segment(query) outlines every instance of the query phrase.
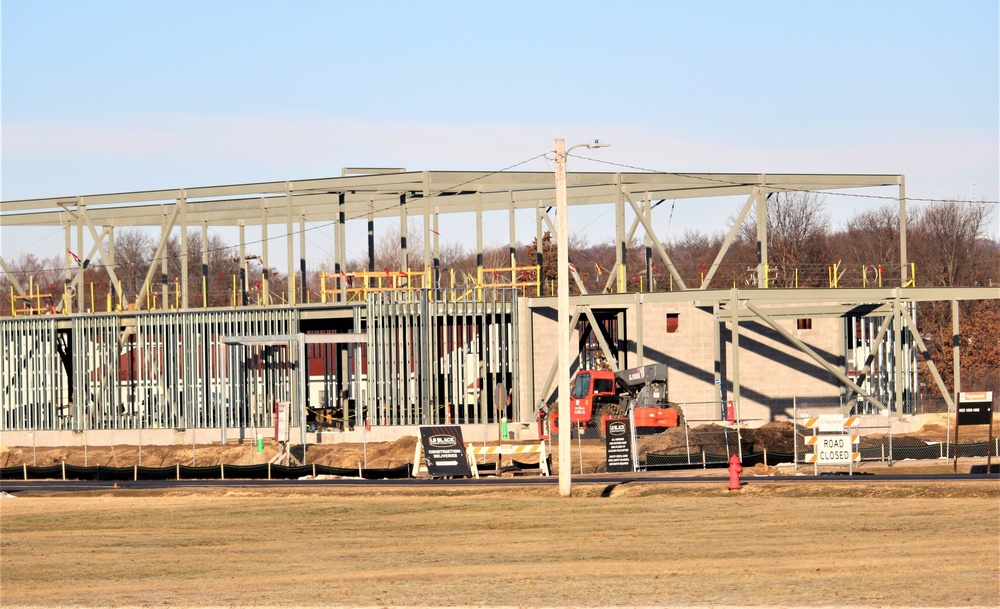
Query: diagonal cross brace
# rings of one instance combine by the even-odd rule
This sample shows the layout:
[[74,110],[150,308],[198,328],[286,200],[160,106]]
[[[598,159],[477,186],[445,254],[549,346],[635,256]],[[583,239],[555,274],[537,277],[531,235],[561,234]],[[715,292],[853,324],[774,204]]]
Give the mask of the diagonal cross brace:
[[[747,300],[744,305],[752,312],[800,350],[814,360],[828,372],[852,389],[869,400],[879,408],[884,409],[884,405],[867,391],[853,381],[843,372],[837,369],[820,357],[817,353],[775,321],[755,307]],[[733,302],[733,306],[737,307],[739,303]]]
[[722,245],[717,255],[703,281],[699,289],[706,290],[710,284],[731,244],[739,230],[742,226],[760,191],[760,186],[753,188],[750,194],[747,201]]
[[649,222],[637,205],[626,188],[622,188],[622,192],[628,201],[637,217],[642,223],[647,235],[653,243],[658,253],[663,261],[668,267],[671,274],[682,290],[687,290],[685,283],[656,235]]
[[[859,385],[863,385],[870,371],[875,358],[875,354],[878,348],[882,343],[893,317],[887,314],[875,338],[870,347],[869,353],[857,381]],[[849,395],[849,400],[847,406],[848,409],[852,408],[857,399],[858,395],[852,391]]]
[[910,327],[912,335],[919,346],[921,355],[927,363],[934,379],[949,409],[954,409],[955,405],[951,395],[947,389],[939,372],[923,340],[920,335],[915,323],[905,309],[900,308],[900,313],[904,323]]

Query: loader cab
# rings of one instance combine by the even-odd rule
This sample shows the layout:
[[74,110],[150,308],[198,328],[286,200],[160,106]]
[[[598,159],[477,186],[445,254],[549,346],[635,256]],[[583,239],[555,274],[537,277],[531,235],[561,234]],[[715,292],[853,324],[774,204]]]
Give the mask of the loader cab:
[[582,370],[577,373],[570,393],[572,422],[585,422],[590,420],[595,404],[601,403],[604,399],[616,397],[614,372],[606,370]]

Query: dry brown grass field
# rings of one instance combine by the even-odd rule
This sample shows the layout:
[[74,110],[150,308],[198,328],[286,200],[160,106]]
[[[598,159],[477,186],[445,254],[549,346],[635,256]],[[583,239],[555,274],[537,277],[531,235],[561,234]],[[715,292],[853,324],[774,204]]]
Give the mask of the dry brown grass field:
[[577,483],[572,498],[558,498],[556,488],[434,490],[304,489],[134,491],[127,489],[66,495],[29,494],[0,500],[0,607],[229,606],[334,607],[407,606],[609,607],[613,606],[1000,607],[1000,481],[800,483],[750,481],[742,491],[730,494],[720,482],[627,484],[612,488]]

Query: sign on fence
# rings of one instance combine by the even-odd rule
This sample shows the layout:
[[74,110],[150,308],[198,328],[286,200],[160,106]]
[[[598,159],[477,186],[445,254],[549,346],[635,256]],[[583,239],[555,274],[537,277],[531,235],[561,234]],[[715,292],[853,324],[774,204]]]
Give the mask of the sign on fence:
[[629,418],[612,418],[606,421],[606,456],[608,472],[633,472],[633,459]]
[[817,428],[820,433],[835,433],[839,434],[843,432],[844,428],[844,415],[839,413],[837,414],[824,414],[818,415],[819,422],[818,423]]
[[[420,440],[427,466],[428,474],[433,477],[457,476],[471,477],[472,473],[467,460],[466,451],[460,426],[419,426]],[[415,473],[419,467],[419,463],[414,463]]]
[[959,401],[957,423],[959,425],[990,425],[992,420],[992,392],[961,392]]
[[814,452],[806,461],[821,464],[849,464],[860,459],[860,454],[853,451],[851,434],[816,436]]

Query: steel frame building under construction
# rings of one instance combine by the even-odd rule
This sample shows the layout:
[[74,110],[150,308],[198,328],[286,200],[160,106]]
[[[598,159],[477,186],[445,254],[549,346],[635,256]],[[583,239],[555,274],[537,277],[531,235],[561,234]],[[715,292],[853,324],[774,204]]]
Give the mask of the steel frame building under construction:
[[[514,213],[528,209],[535,217],[538,248],[535,282],[542,262],[543,231],[556,232],[550,212],[555,197],[552,174],[528,172],[456,172],[356,169],[335,178],[0,202],[0,223],[5,231],[21,226],[63,226],[66,249],[101,258],[111,286],[121,286],[115,273],[115,229],[129,226],[159,226],[160,238],[143,289],[114,295],[119,305],[105,314],[87,312],[83,275],[85,264],[66,264],[65,296],[51,311],[35,305],[20,315],[0,319],[0,430],[5,444],[74,443],[72,434],[89,433],[93,442],[133,443],[135,433],[157,443],[253,437],[274,427],[275,402],[291,403],[292,423],[302,442],[358,438],[389,439],[416,425],[450,422],[482,428],[493,438],[501,421],[510,421],[513,437],[533,438],[537,408],[553,399],[556,324],[555,297],[543,297],[518,278]],[[850,405],[904,412],[917,390],[916,358],[927,350],[916,328],[915,302],[951,301],[956,334],[959,300],[1000,299],[1000,288],[914,288],[906,257],[906,183],[901,175],[572,173],[568,177],[568,206],[614,206],[616,262],[601,293],[589,294],[578,277],[571,324],[579,367],[599,361],[616,369],[655,361],[670,366],[671,400],[689,404],[696,420],[720,419],[719,405],[733,400],[743,421],[763,421],[786,415],[779,400],[802,394],[819,397],[846,396]],[[762,219],[771,193],[889,187],[900,206],[900,286],[857,289],[778,289],[768,287],[767,226],[758,222],[758,279],[751,288],[722,290],[708,288],[737,233],[752,210]],[[696,285],[687,285],[653,230],[653,201],[737,195],[747,197],[717,256]],[[245,280],[232,307],[207,308],[207,230],[220,225],[239,228],[239,264],[247,271],[245,227],[255,225],[261,234],[262,284],[257,303],[248,302]],[[474,213],[478,272],[471,285],[446,287],[440,273],[439,216]],[[396,217],[403,228],[417,214],[423,218],[423,265],[410,269],[406,231],[400,236],[398,280],[384,284],[374,281],[375,220]],[[196,299],[183,263],[174,310],[150,309],[152,294],[169,301],[165,251],[171,236],[178,232],[184,253],[190,229],[202,230],[202,294]],[[328,222],[335,267],[320,303],[306,302],[306,226]],[[625,247],[642,230],[648,253],[643,271],[650,277],[654,254],[670,273],[672,291],[628,291]],[[510,264],[503,275],[483,271],[484,216],[508,215]],[[268,226],[284,224],[288,283],[284,294],[273,294],[269,285]],[[369,268],[359,285],[346,282],[346,232],[367,223]],[[31,304],[33,296],[0,257],[17,299]],[[954,404],[931,361],[931,374],[947,403]]]

